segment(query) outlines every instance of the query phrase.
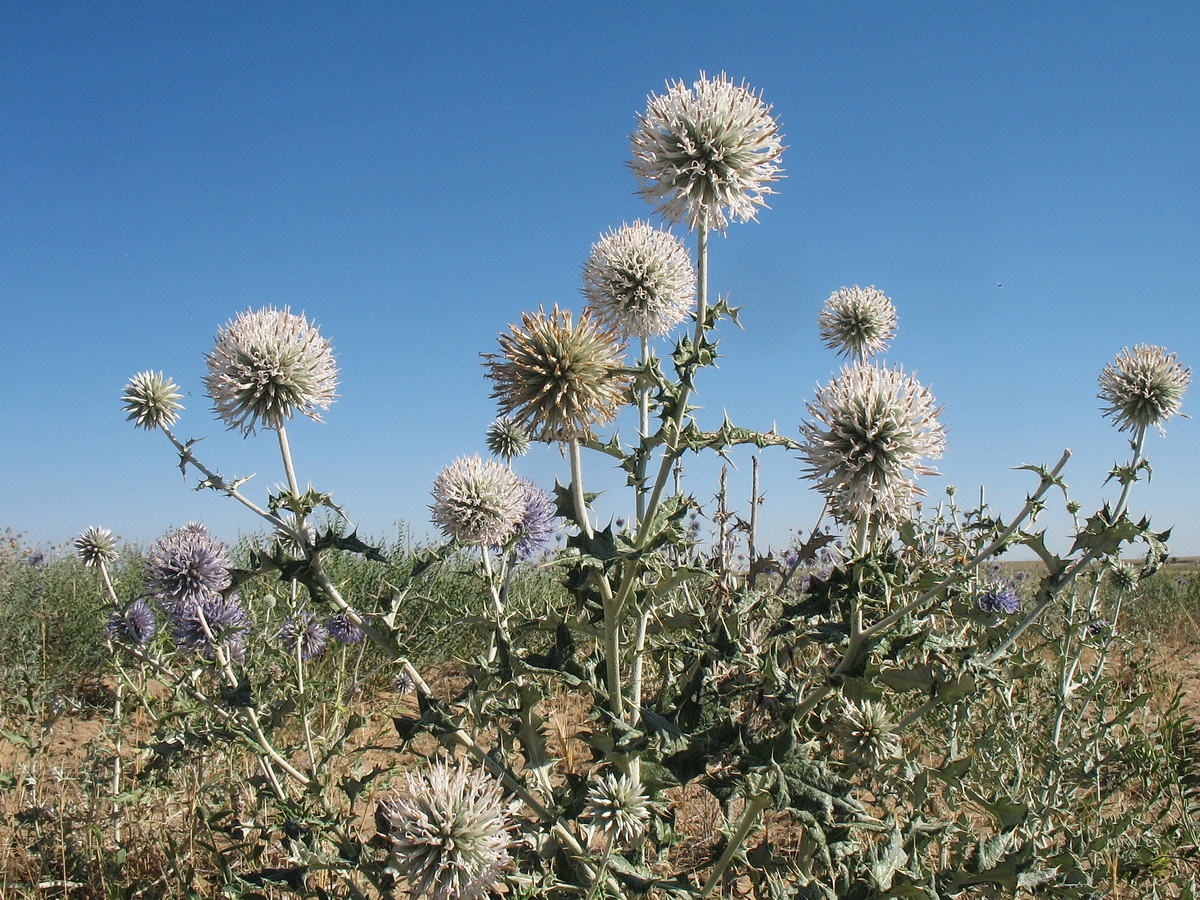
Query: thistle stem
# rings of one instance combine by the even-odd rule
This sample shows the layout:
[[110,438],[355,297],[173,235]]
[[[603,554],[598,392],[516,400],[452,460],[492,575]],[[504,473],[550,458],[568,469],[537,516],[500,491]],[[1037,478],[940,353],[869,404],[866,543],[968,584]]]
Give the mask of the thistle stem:
[[756,794],[747,803],[737,828],[701,890],[700,897],[705,898],[710,896],[756,823],[758,816],[771,802],[770,794]]

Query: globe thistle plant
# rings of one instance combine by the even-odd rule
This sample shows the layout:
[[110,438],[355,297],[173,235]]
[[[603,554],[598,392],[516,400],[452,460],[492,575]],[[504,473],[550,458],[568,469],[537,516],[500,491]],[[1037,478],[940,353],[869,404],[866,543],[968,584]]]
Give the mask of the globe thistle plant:
[[198,653],[205,659],[215,659],[217,646],[223,647],[228,660],[241,661],[245,656],[245,637],[251,621],[237,593],[214,594],[195,599],[190,598],[177,601],[168,607],[177,646],[187,655]]
[[328,628],[316,619],[311,612],[302,611],[294,616],[289,616],[280,631],[280,637],[284,650],[292,657],[298,653],[302,661],[308,661],[320,655],[326,648],[329,636]]
[[777,124],[759,95],[743,84],[734,84],[724,73],[710,80],[702,73],[690,88],[682,82],[669,83],[665,95],[650,95],[646,112],[638,116],[638,126],[631,136],[632,152],[631,168],[641,185],[638,193],[669,221],[696,229],[724,231],[731,220],[747,221],[756,217],[758,207],[766,206],[763,197],[774,192],[769,183],[781,177],[778,163],[783,150]]
[[509,463],[514,459],[525,455],[530,445],[530,436],[524,426],[508,417],[500,417],[487,428],[486,439],[487,447],[491,453]]
[[518,526],[518,535],[515,545],[515,552],[518,559],[528,560],[548,544],[554,532],[557,515],[555,503],[545,491],[533,482],[522,480],[523,494],[523,509]]
[[1190,381],[1191,370],[1180,365],[1175,355],[1158,346],[1138,345],[1132,349],[1124,348],[1113,362],[1105,366],[1099,378],[1100,390],[1099,397],[1105,404],[1104,415],[1112,420],[1120,431],[1142,432],[1151,425],[1164,434],[1163,424],[1174,415],[1180,414],[1181,400]]
[[157,618],[154,612],[144,599],[140,598],[135,600],[119,612],[112,612],[106,627],[107,636],[114,641],[142,647],[149,643],[155,635],[157,626]]
[[74,542],[77,553],[85,565],[89,567],[95,567],[109,564],[117,558],[116,539],[110,530],[93,526],[87,528]]
[[528,428],[540,440],[569,440],[589,436],[593,427],[610,423],[618,414],[630,377],[621,370],[623,363],[620,347],[612,334],[597,327],[586,310],[575,323],[570,313],[555,306],[551,312],[524,313],[521,326],[510,326],[510,332],[499,335],[500,354],[483,354],[488,376],[495,385],[491,396],[499,401],[501,411]]
[[391,844],[390,864],[407,883],[412,900],[482,900],[489,895],[509,864],[508,816],[503,804],[500,784],[480,771],[438,760],[424,773],[408,773],[404,794],[382,801],[381,808]]
[[818,317],[820,335],[826,347],[860,362],[884,350],[894,335],[896,327],[896,310],[891,300],[874,287],[862,288],[856,285],[834,292],[826,301]]
[[330,344],[304,316],[292,314],[288,308],[265,307],[259,311],[245,311],[219,331],[214,348],[206,358],[208,368],[205,383],[216,413],[232,429],[249,436],[260,426],[276,430],[297,412],[319,421],[318,409],[327,409],[334,399],[338,374]]
[[605,233],[593,247],[583,271],[584,291],[590,309],[606,329],[626,339],[660,337],[687,318],[696,300],[696,275],[687,251],[682,242],[668,231],[655,229],[648,223],[639,221]]
[[184,408],[178,401],[183,397],[176,384],[159,372],[145,371],[134,376],[124,389],[123,398],[128,420],[134,422],[135,427],[151,430],[170,427],[178,418],[177,412]]
[[339,612],[329,617],[325,625],[328,637],[339,643],[346,644],[356,643],[362,639],[363,634],[360,628],[352,622],[345,613]]
[[651,813],[649,801],[641,784],[626,774],[609,773],[596,782],[587,795],[585,804],[584,817],[613,843],[622,844],[639,836],[647,826]]
[[231,585],[230,569],[232,564],[228,548],[211,537],[206,527],[197,523],[191,523],[161,538],[149,549],[146,572],[146,586],[153,595],[168,604],[193,601],[219,593]]
[[844,522],[859,522],[868,517],[899,518],[905,513],[914,495],[923,495],[913,477],[935,472],[920,460],[940,457],[945,445],[945,428],[937,421],[940,411],[928,389],[898,367],[894,369],[861,365],[845,368],[835,380],[818,391],[813,402],[806,404],[812,419],[800,427],[804,440],[802,451],[808,474],[827,498],[835,515]]
[[848,757],[869,767],[899,755],[900,745],[894,722],[884,705],[868,699],[857,704],[848,700],[840,729],[847,748]]
[[525,511],[525,490],[520,479],[506,466],[491,460],[484,461],[477,455],[459,458],[440,472],[433,488],[434,503],[431,507],[433,521],[447,537],[466,544],[495,546],[503,544],[512,536]]
[[999,613],[1010,615],[1016,612],[1020,606],[1020,597],[1016,590],[1010,585],[1002,585],[983,592],[979,597],[978,602],[979,608],[985,612]]

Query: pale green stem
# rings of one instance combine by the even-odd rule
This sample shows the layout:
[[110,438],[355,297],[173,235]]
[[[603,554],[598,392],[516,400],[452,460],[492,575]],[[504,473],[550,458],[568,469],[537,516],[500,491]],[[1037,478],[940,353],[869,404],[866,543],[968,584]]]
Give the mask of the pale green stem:
[[571,485],[572,497],[575,508],[577,523],[586,537],[590,539],[594,537],[594,532],[587,511],[582,475],[582,465],[580,444],[578,438],[571,438],[568,442],[571,473]]
[[595,900],[598,891],[602,888],[611,858],[613,850],[614,841],[610,837],[605,847],[596,876],[593,881],[586,896],[586,900]]
[[[635,505],[635,517],[636,527],[640,527],[645,515],[646,488],[645,483],[647,459],[644,454],[647,452],[646,441],[650,434],[649,411],[649,386],[643,386],[639,392],[638,400],[639,422],[639,457],[636,468]],[[644,368],[649,362],[649,340],[644,335],[641,339],[641,364]]]
[[771,799],[770,794],[758,794],[748,801],[737,828],[704,885],[700,894],[702,898],[710,896],[751,831],[755,827],[759,814],[770,805]]

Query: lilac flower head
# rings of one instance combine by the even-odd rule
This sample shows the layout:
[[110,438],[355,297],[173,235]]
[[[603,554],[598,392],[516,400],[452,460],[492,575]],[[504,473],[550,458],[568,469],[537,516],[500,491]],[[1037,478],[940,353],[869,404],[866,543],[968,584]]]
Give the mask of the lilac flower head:
[[191,602],[214,595],[229,587],[231,580],[229,572],[231,562],[228,550],[223,544],[214,540],[203,525],[192,523],[159,539],[151,548],[148,555],[146,584],[149,591],[168,605],[181,602]]
[[114,641],[143,647],[152,640],[156,632],[157,624],[156,615],[144,599],[139,598],[131,603],[122,612],[113,612],[106,627],[107,636]]
[[555,503],[545,491],[531,481],[521,480],[524,493],[523,504],[524,510],[518,525],[519,536],[515,544],[516,557],[527,561],[548,544],[555,530],[556,510]]
[[250,623],[248,615],[238,595],[232,592],[227,596],[220,594],[212,594],[198,598],[180,599],[168,607],[172,621],[175,639],[180,650],[188,654],[200,653],[205,659],[214,659],[216,646],[220,645],[231,660],[242,661],[245,656],[245,636]]
[[985,612],[1002,613],[1008,615],[1015,613],[1020,607],[1020,596],[1011,585],[1002,585],[981,594],[978,600],[979,608]]
[[330,617],[325,624],[325,628],[330,638],[340,643],[347,644],[354,643],[362,639],[363,635],[361,629],[351,621],[345,613],[339,612]]
[[284,648],[292,657],[298,653],[303,661],[309,661],[322,653],[326,648],[329,635],[326,627],[316,620],[311,612],[302,611],[293,617],[288,617],[279,634]]

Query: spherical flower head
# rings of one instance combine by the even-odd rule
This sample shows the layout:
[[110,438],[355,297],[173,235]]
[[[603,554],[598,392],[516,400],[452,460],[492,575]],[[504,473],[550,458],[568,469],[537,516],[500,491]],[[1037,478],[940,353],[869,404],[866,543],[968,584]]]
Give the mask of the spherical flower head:
[[142,647],[149,643],[155,635],[157,626],[157,616],[144,599],[138,598],[121,611],[112,613],[106,627],[107,636],[112,640],[121,643]]
[[322,653],[327,646],[329,635],[327,628],[316,619],[311,612],[301,611],[295,617],[289,616],[280,631],[280,637],[284,650],[292,657],[298,653],[302,661],[309,661]]
[[846,367],[836,379],[818,391],[813,402],[806,404],[812,420],[801,426],[806,473],[827,498],[836,517],[845,522],[860,522],[867,516],[889,519],[905,518],[913,495],[923,495],[913,477],[935,472],[920,460],[940,457],[945,445],[945,430],[938,420],[939,411],[929,390],[899,368],[889,369],[868,365]]
[[885,349],[896,331],[896,312],[892,301],[873,286],[864,289],[856,285],[834,292],[826,301],[819,315],[819,329],[824,345],[840,354],[861,362]]
[[522,480],[523,496],[523,510],[518,525],[518,537],[515,544],[516,557],[526,561],[548,545],[556,527],[557,512],[555,502],[542,488],[530,481]]
[[900,744],[895,729],[895,724],[884,705],[875,701],[865,700],[858,704],[847,700],[841,731],[847,746],[848,756],[868,766],[873,766],[884,760],[895,758],[900,753]]
[[650,95],[646,112],[638,116],[638,126],[631,136],[632,158],[630,165],[641,186],[638,193],[669,221],[696,229],[724,231],[730,220],[747,221],[756,218],[757,207],[765,207],[764,195],[774,193],[769,183],[781,177],[778,164],[783,150],[777,124],[762,99],[744,84],[736,85],[724,73],[710,80],[702,73],[690,88],[682,82],[669,83],[665,95]]
[[978,605],[983,612],[1001,613],[1007,615],[1015,613],[1019,609],[1021,600],[1016,590],[1010,585],[1000,585],[984,592],[979,596]]
[[491,453],[507,462],[524,455],[528,451],[530,444],[530,435],[523,425],[508,417],[500,417],[489,426],[486,435],[486,444]]
[[214,659],[217,645],[222,647],[228,658],[239,662],[245,658],[245,639],[249,624],[249,617],[237,593],[208,595],[198,599],[183,599],[168,607],[172,622],[175,640],[180,650],[187,654],[199,653],[206,659]]
[[211,537],[204,525],[192,523],[162,537],[151,547],[147,558],[146,585],[151,594],[167,603],[186,602],[219,593],[231,585],[230,569],[232,564],[228,548]]
[[93,526],[86,529],[74,542],[77,553],[85,565],[89,567],[96,567],[113,562],[117,556],[116,538],[110,530]]
[[1108,573],[1108,578],[1111,584],[1118,590],[1124,592],[1130,592],[1136,589],[1141,579],[1141,574],[1138,568],[1124,561],[1113,564]]
[[605,233],[593,247],[583,270],[584,290],[589,306],[604,328],[625,339],[661,337],[687,318],[693,307],[696,295],[696,276],[688,253],[682,242],[668,231],[655,229],[648,223],[639,221]]
[[405,793],[380,803],[391,844],[390,864],[408,884],[408,896],[416,900],[481,900],[487,898],[509,864],[508,814],[503,804],[500,784],[483,773],[463,766],[438,760],[424,773],[408,773]]
[[511,537],[523,514],[525,491],[519,478],[507,466],[491,460],[484,461],[477,455],[457,459],[438,474],[433,490],[432,520],[447,537],[466,544],[495,546],[503,544]]
[[346,613],[339,612],[329,617],[325,625],[329,638],[343,644],[355,643],[362,639],[363,634],[360,628],[350,620]]
[[170,427],[178,418],[177,412],[184,407],[178,402],[182,396],[176,384],[159,372],[145,371],[134,376],[125,387],[123,395],[124,409],[128,414],[127,419],[134,422],[135,427],[151,430]]
[[245,435],[253,434],[258,426],[276,430],[297,411],[319,422],[318,409],[327,409],[334,399],[338,374],[330,344],[304,316],[292,314],[288,308],[265,307],[259,311],[245,311],[218,332],[214,348],[206,357],[208,368],[205,384],[217,415],[233,430],[239,430]]
[[1106,403],[1103,414],[1112,420],[1121,431],[1141,432],[1153,424],[1163,434],[1163,423],[1180,412],[1182,398],[1190,381],[1191,370],[1180,365],[1175,355],[1158,346],[1138,345],[1132,349],[1124,348],[1113,362],[1105,366],[1099,378],[1100,389],[1099,398]]
[[641,784],[628,775],[609,773],[595,783],[586,797],[584,817],[611,841],[620,844],[632,840],[641,834],[649,821],[651,813],[649,802]]
[[502,414],[511,414],[513,419],[530,429],[536,439],[550,441],[589,437],[594,426],[609,424],[618,414],[630,377],[621,371],[623,360],[616,337],[596,325],[586,310],[575,323],[570,313],[555,306],[549,315],[542,310],[523,314],[521,327],[513,326],[499,337],[500,354],[483,354],[488,377],[494,382],[492,397],[498,400]]

